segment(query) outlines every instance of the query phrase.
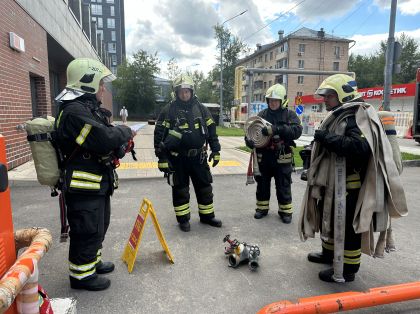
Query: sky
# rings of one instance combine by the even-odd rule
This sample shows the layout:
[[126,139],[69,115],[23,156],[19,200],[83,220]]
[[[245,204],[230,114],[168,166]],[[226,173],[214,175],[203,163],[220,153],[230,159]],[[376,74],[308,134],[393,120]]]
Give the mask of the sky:
[[[379,49],[380,41],[388,39],[391,0],[223,0],[161,0],[157,1],[141,0],[125,0],[126,49],[128,57],[140,49],[152,54],[156,52],[160,60],[161,77],[167,77],[166,71],[168,59],[175,58],[182,71],[203,71],[206,75],[216,64],[220,51],[217,47],[217,41],[214,37],[214,25],[222,24],[249,46],[253,52],[257,44],[267,44],[278,40],[278,30],[283,30],[286,36],[303,27],[318,30],[323,27],[326,33],[356,41],[349,53],[367,55],[374,54]],[[416,40],[420,44],[420,0],[398,0],[395,30],[396,37],[403,32]],[[246,10],[244,14],[234,17]]]

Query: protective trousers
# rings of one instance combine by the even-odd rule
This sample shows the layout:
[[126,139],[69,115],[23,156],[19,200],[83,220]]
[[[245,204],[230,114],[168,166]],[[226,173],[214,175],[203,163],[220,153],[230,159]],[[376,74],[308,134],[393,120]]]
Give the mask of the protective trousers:
[[[357,273],[360,267],[361,257],[361,234],[356,234],[353,227],[353,223],[354,213],[360,189],[347,189],[346,204],[346,224],[345,228],[344,251],[344,273]],[[324,256],[332,261],[334,256],[334,244],[333,240],[327,241],[322,239],[322,252]]]
[[214,218],[213,196],[211,182],[212,184],[212,178],[206,158],[205,158],[200,154],[194,157],[179,156],[171,158],[171,162],[174,172],[173,184],[172,189],[173,204],[177,220],[180,224],[190,220],[190,210],[189,203],[190,199],[189,186],[189,179],[190,177],[195,190],[199,211],[199,216],[202,218]]
[[269,208],[269,204],[271,187],[271,178],[274,177],[276,189],[276,193],[279,207],[278,212],[286,214],[293,214],[291,188],[292,178],[291,180],[292,167],[291,163],[286,163],[282,164],[278,163],[278,158],[274,152],[270,151],[266,153],[263,153],[258,163],[261,176],[256,176],[255,179],[257,183],[256,195],[257,203],[257,212],[268,212]]
[[101,259],[101,252],[102,244],[110,222],[110,195],[91,195],[66,193],[67,212],[67,216],[70,227],[69,269],[71,277],[79,280],[86,279],[96,274],[96,265]]

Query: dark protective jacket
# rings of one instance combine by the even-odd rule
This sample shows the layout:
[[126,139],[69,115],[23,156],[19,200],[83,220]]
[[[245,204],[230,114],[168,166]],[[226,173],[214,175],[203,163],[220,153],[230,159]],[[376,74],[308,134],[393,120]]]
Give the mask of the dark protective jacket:
[[[283,142],[286,154],[291,152],[291,146],[295,146],[294,140],[298,139],[302,133],[302,129],[301,122],[295,112],[286,108],[280,108],[277,110],[272,110],[268,108],[261,111],[258,115],[259,116],[272,124],[276,128],[279,130],[279,137],[281,142]],[[265,149],[257,149],[257,151],[265,151],[268,149],[264,148]],[[266,148],[273,148],[273,143]]]
[[65,102],[60,105],[58,116],[56,120],[57,140],[57,144],[64,157],[64,188],[67,192],[74,193],[104,194],[112,193],[114,186],[114,170],[111,162],[116,152],[132,138],[132,133],[130,128],[126,126],[114,126],[110,124],[108,118],[110,114],[107,110],[99,107],[100,105],[93,96],[85,95],[74,100]]
[[346,126],[344,135],[340,135],[330,132],[321,140],[321,143],[328,151],[333,152],[340,156],[346,157],[346,171],[348,177],[351,174],[358,173],[360,176],[360,180],[363,181],[365,175],[368,159],[370,155],[370,149],[369,144],[357,125],[355,115],[346,118]]
[[165,153],[162,149],[161,143],[165,143],[165,148],[172,153],[184,154],[192,149],[201,149],[207,142],[213,152],[220,152],[220,146],[216,132],[216,125],[208,109],[194,96],[190,101],[186,102],[176,99],[171,102],[163,108],[157,120],[154,135],[154,141],[155,153],[157,157],[161,157]]

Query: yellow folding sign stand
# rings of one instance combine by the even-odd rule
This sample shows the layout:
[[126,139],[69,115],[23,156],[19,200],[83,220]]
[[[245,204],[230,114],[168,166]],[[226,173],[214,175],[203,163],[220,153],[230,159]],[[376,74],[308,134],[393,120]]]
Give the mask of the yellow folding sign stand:
[[133,269],[139,247],[144,229],[145,224],[148,216],[150,214],[159,240],[171,263],[175,263],[166,242],[161,229],[155,212],[152,203],[148,199],[144,198],[141,205],[133,228],[121,259],[128,265],[128,272],[131,273]]

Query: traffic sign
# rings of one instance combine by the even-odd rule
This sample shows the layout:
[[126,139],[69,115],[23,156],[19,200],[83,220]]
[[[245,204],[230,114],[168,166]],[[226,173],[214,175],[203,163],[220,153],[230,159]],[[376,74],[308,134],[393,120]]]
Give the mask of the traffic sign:
[[302,101],[302,97],[301,96],[297,96],[295,100],[295,104],[297,105],[301,105],[303,102]]
[[304,109],[305,108],[301,105],[298,105],[296,108],[296,112],[299,116],[300,115],[303,113]]

